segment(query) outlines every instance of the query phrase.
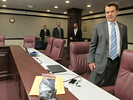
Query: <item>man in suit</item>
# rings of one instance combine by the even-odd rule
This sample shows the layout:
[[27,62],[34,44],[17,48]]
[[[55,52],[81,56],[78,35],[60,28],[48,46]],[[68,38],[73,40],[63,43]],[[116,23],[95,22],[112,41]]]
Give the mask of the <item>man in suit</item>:
[[48,30],[46,24],[45,26],[44,24],[43,29],[41,29],[40,34],[40,38],[43,42],[45,40],[45,36],[50,36],[50,31]]
[[73,26],[74,28],[70,34],[70,41],[74,41],[75,42],[83,40],[82,39],[82,33],[81,29],[78,28],[78,24],[76,23],[74,23]]
[[[88,59],[89,67],[91,70],[91,72],[89,80],[91,82],[98,86],[100,86],[104,78],[104,82],[103,86],[110,86],[115,84],[115,82],[117,75],[118,72],[121,55],[124,49],[127,49],[127,26],[116,21],[116,18],[119,12],[119,10],[117,4],[113,3],[109,3],[109,4],[105,6],[105,15],[107,20],[103,22],[96,24],[94,28],[93,36],[91,42],[89,51],[89,55]],[[111,44],[114,43],[114,45]],[[113,37],[112,35],[113,33]],[[113,54],[112,52],[113,50]]]
[[53,29],[53,35],[52,36],[56,38],[62,38],[63,40],[64,36],[64,32],[62,28],[60,28],[60,22],[58,22],[56,23],[57,27]]

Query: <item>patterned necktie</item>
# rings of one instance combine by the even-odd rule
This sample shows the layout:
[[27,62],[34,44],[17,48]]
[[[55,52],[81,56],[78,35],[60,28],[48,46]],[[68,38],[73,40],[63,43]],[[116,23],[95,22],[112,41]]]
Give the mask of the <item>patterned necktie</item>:
[[115,27],[115,23],[111,23],[112,28],[111,29],[111,42],[110,55],[111,59],[114,60],[117,56],[117,43],[116,34]]

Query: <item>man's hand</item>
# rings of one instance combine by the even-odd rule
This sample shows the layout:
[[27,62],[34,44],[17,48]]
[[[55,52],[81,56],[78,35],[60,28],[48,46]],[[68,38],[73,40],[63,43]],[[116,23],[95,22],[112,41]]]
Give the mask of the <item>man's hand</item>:
[[70,36],[70,40],[73,40],[72,36],[71,38]]
[[96,69],[95,63],[91,63],[90,62],[89,67],[92,72],[95,67]]

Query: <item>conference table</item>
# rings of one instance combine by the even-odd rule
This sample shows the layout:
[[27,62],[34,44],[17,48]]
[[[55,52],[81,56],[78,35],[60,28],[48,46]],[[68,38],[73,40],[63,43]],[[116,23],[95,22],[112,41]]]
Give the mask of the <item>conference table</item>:
[[[8,46],[10,47],[6,47],[0,48],[1,49],[5,50],[8,49],[8,66],[9,64],[8,73],[9,73],[13,75],[13,77],[16,87],[18,98],[18,100],[39,100],[39,97],[35,96],[29,96],[30,91],[32,87],[34,80],[36,76],[41,76],[43,72],[44,73],[50,73],[46,70],[48,70],[47,65],[59,65],[65,69],[67,71],[54,74],[57,76],[61,76],[63,79],[63,81],[65,89],[65,95],[56,95],[56,100],[119,100],[119,99],[105,91],[93,84],[87,80],[81,77],[75,73],[50,58],[38,51],[33,48],[28,48],[29,53],[30,52],[34,52],[32,51],[38,52],[38,56],[37,57],[33,57],[26,52],[24,48],[22,48],[19,46]],[[78,81],[76,83],[72,84],[71,84],[68,82],[72,79],[74,78]]]
[[[63,77],[63,80],[65,88],[66,88],[79,100],[119,100],[119,99],[110,94],[93,84],[87,80],[78,75],[65,67],[58,63],[52,59],[48,57],[40,52],[32,48],[27,49],[30,51],[28,52],[34,52],[32,51],[38,52],[38,57],[32,57],[46,70],[48,70],[47,65],[59,65],[63,67],[66,71],[67,72],[53,73],[57,76],[59,76]],[[78,83],[72,84],[69,83],[70,80],[74,78],[77,79]]]

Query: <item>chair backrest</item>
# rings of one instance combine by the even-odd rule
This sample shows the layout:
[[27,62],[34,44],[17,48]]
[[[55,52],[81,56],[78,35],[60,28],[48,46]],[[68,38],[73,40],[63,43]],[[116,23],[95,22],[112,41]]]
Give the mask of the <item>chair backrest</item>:
[[31,48],[35,48],[35,36],[25,36],[24,39],[24,47]]
[[5,46],[5,39],[4,35],[0,35],[0,46]]
[[53,43],[53,44],[50,55],[51,58],[62,58],[64,50],[64,45],[66,41],[64,39],[54,38]]
[[90,42],[70,42],[70,66],[72,69],[71,70],[80,75],[84,74],[89,71],[88,60],[88,56],[89,50]]
[[119,98],[121,99],[119,100],[133,100],[133,94],[132,96],[133,90],[133,50],[124,50],[122,56],[121,60],[120,67],[116,81],[114,89],[114,95]]
[[54,37],[49,37],[48,40],[47,46],[45,52],[48,56],[49,55],[51,51],[53,43]]

